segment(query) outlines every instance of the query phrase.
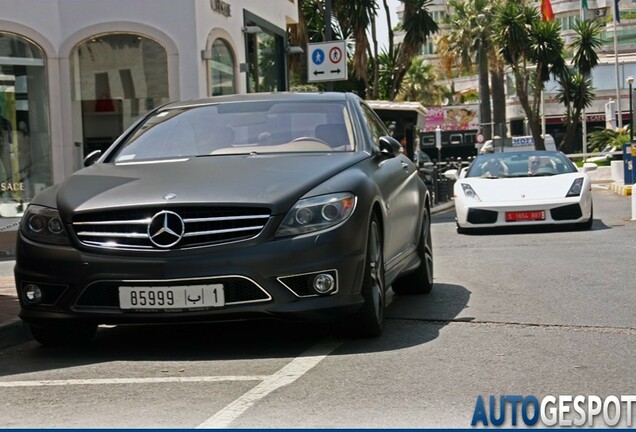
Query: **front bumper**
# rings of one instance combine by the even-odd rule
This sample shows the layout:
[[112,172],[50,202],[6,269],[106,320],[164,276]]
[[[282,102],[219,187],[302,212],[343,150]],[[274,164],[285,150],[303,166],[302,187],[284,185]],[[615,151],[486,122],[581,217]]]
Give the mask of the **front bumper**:
[[[259,318],[322,321],[353,313],[363,304],[360,292],[365,262],[366,230],[360,228],[361,221],[353,219],[334,230],[306,236],[264,240],[260,237],[249,241],[197,249],[139,252],[88,249],[77,245],[63,247],[36,243],[19,234],[16,251],[16,286],[21,306],[20,317],[30,325],[46,325],[53,321],[80,320],[103,324],[129,324],[197,322]],[[119,306],[118,287],[122,285],[152,287],[205,284],[220,283],[225,286],[226,306],[175,310],[123,310]],[[331,272],[337,277],[336,291],[326,295],[318,295],[307,286],[312,274],[320,272]],[[34,306],[26,300],[24,289],[30,284],[38,285],[44,293],[42,302]]]
[[[519,226],[572,224],[583,223],[589,220],[592,216],[592,203],[591,196],[580,197],[574,197],[555,200],[549,200],[521,202],[516,201],[512,202],[488,203],[478,202],[456,201],[457,224],[462,228],[485,228]],[[535,220],[506,222],[506,212],[530,212],[533,211],[545,211],[545,220]]]

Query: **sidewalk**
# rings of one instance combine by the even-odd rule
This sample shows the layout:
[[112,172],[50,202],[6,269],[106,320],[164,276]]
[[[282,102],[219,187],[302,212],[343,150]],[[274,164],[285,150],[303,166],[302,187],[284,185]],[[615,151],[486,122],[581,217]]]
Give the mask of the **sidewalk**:
[[18,317],[19,308],[19,304],[15,288],[15,284],[13,274],[13,269],[15,262],[11,260],[0,261],[0,349],[21,343],[31,339],[31,335],[26,327]]

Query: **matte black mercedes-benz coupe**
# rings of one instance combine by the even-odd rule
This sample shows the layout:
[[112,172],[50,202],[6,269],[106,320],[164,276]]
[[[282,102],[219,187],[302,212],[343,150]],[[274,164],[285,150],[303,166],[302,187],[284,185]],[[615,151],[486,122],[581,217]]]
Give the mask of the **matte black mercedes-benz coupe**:
[[227,96],[165,105],[143,116],[101,155],[87,157],[87,167],[34,197],[22,220],[17,243],[15,277],[21,308],[20,317],[28,324],[36,340],[44,344],[76,343],[90,339],[99,324],[130,324],[196,322],[236,319],[275,318],[294,320],[326,320],[336,323],[353,336],[378,336],[382,331],[386,291],[391,285],[395,293],[427,293],[434,285],[429,194],[415,167],[372,110],[357,95],[342,93],[302,94],[282,93]]

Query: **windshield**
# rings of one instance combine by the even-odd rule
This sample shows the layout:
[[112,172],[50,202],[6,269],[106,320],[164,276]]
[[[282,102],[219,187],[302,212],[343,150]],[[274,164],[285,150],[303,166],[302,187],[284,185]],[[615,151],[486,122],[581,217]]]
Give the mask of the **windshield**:
[[218,155],[264,153],[314,152],[341,152],[354,150],[353,129],[345,102],[249,101],[195,106],[162,111],[147,120],[109,159],[115,162]]
[[578,171],[575,165],[563,154],[559,152],[520,152],[516,153],[498,153],[478,156],[471,165],[466,177],[479,177],[490,178],[513,177],[545,176],[576,172]]

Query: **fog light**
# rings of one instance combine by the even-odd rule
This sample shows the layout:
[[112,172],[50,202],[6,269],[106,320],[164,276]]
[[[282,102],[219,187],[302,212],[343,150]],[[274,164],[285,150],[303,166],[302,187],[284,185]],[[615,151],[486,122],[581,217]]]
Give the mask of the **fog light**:
[[39,303],[42,299],[42,292],[40,288],[32,284],[28,284],[24,289],[24,298],[28,303],[35,304]]
[[335,287],[335,281],[334,277],[329,274],[321,273],[316,276],[313,281],[313,287],[315,291],[319,294],[326,294],[332,291]]

